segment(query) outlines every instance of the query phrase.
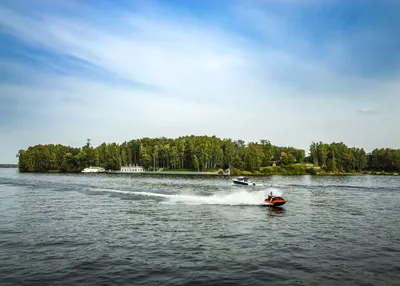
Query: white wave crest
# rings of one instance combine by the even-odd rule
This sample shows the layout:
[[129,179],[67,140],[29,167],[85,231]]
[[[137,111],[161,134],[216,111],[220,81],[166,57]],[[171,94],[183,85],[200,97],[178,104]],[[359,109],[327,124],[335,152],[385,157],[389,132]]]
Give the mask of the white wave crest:
[[265,192],[265,193],[266,198],[271,191],[273,196],[277,196],[282,197],[283,193],[282,190],[274,188],[270,187],[272,188],[268,188]]
[[218,193],[208,196],[194,195],[172,194],[165,194],[149,192],[142,192],[130,191],[107,189],[92,189],[92,191],[117,193],[135,195],[145,196],[152,197],[161,197],[166,199],[166,203],[180,203],[184,204],[205,205],[258,205],[262,204],[264,200],[268,195],[268,193],[272,190],[274,195],[276,196],[280,193],[278,189],[271,189],[264,191],[234,190],[230,192]]

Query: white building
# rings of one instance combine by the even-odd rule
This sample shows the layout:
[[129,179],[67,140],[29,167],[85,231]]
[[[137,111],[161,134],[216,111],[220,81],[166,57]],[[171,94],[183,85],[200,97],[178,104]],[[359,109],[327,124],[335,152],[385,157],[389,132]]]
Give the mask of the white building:
[[127,173],[131,173],[144,172],[144,168],[142,166],[136,165],[133,166],[131,165],[127,166],[121,166],[120,172]]

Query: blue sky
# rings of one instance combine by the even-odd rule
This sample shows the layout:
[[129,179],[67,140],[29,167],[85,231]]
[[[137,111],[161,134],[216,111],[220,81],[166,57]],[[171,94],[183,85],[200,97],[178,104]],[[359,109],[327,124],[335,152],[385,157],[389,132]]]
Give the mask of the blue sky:
[[0,1],[0,163],[16,162],[15,154],[20,149],[36,144],[57,143],[81,147],[89,137],[95,146],[104,142],[116,142],[145,137],[196,135],[213,135],[248,141],[268,139],[274,144],[292,146],[308,150],[311,141],[339,141],[371,151],[375,147],[400,147],[400,136],[396,131],[400,116],[398,112],[400,101],[400,39],[398,35],[400,7],[395,1],[285,0],[227,0],[211,1],[161,0],[115,1],[111,0],[65,1],[38,0],[33,1]]

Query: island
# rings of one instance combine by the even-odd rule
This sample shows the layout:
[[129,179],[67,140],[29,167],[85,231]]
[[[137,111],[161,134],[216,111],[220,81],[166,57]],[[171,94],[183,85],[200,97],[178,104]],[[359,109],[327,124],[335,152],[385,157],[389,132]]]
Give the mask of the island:
[[156,138],[144,138],[118,143],[103,143],[96,147],[92,146],[89,141],[81,147],[74,147],[57,144],[36,145],[18,151],[18,168],[20,172],[75,173],[93,169],[103,169],[107,172],[114,173],[120,172],[130,166],[140,166],[145,173],[184,174],[247,175],[285,175],[366,174],[390,174],[397,175],[400,170],[400,149],[375,148],[371,153],[366,153],[363,148],[349,147],[342,142],[325,143],[321,142],[311,142],[307,157],[305,150],[287,146],[275,146],[268,140],[263,139],[258,142],[246,142],[242,140],[222,139],[215,136],[198,136],[192,135],[175,138],[160,137]]

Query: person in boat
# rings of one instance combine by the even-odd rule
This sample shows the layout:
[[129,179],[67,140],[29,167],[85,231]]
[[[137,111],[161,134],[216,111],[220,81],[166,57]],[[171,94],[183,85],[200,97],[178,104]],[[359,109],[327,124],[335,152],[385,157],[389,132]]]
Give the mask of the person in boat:
[[271,201],[272,201],[274,197],[272,191],[271,191],[268,196],[268,200]]

